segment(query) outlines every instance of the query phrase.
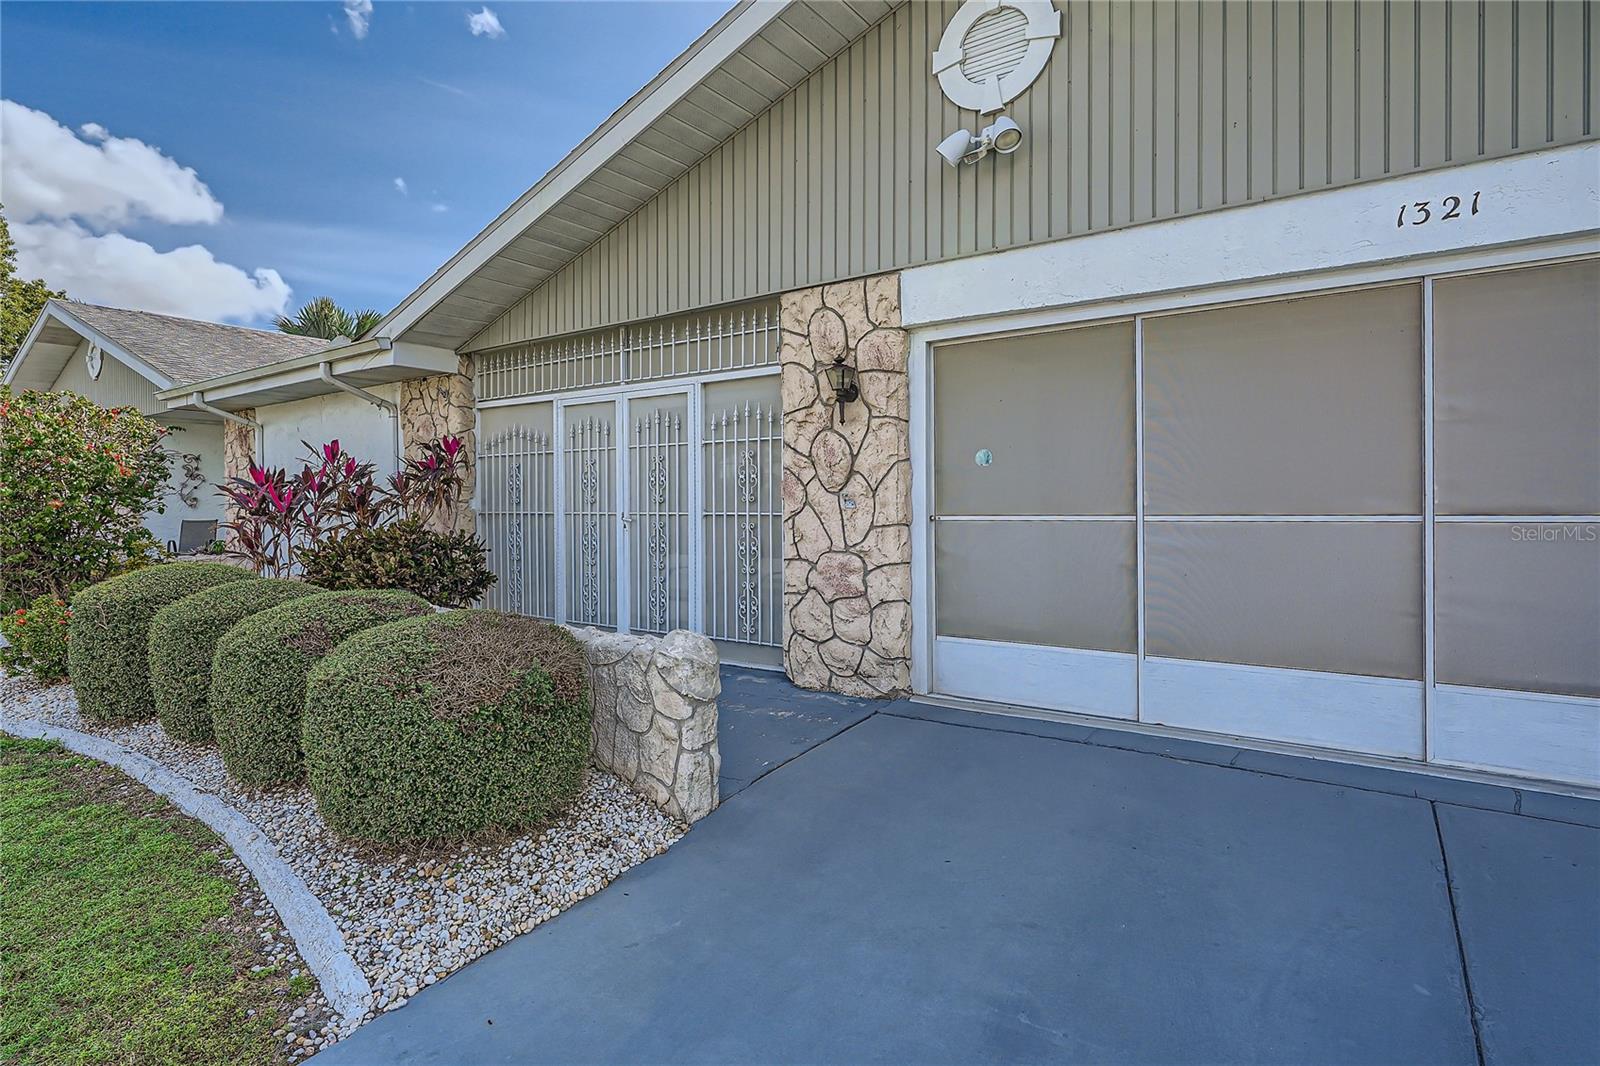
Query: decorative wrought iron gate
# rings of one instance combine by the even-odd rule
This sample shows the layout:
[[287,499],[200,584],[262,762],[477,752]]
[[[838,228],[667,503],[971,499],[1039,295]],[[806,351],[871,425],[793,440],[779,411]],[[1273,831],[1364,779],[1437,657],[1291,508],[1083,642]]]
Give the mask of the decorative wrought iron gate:
[[565,413],[563,436],[564,454],[562,508],[565,518],[566,595],[564,621],[612,628],[617,622],[617,497],[614,436],[615,402],[604,402],[569,408]]
[[629,402],[630,437],[628,444],[628,480],[629,506],[623,520],[628,527],[632,585],[630,591],[631,629],[659,633],[689,625],[691,564],[689,450],[686,437],[687,394]]
[[553,456],[549,434],[517,425],[492,437],[478,453],[478,476],[483,487],[478,513],[479,532],[486,543],[498,580],[486,597],[488,607],[544,618],[556,617],[553,554],[555,519]]
[[687,383],[670,391],[551,401],[502,409],[512,424],[489,433],[479,458],[479,529],[498,580],[485,600],[490,607],[573,623],[655,634],[685,627],[740,646],[776,648],[781,642],[782,522],[779,490],[781,426],[774,375],[719,383]]
[[779,495],[781,424],[775,405],[749,404],[711,412],[706,422],[704,470],[705,583],[704,632],[715,638],[769,646],[781,643],[780,611],[782,551]]
[[[781,642],[782,525],[779,487],[781,434],[775,305],[754,305],[484,353],[477,361],[483,447],[479,464],[479,520],[498,582],[486,600],[492,607],[574,623],[654,634],[685,627],[749,649],[775,649]],[[751,651],[750,660],[772,661],[772,653]]]

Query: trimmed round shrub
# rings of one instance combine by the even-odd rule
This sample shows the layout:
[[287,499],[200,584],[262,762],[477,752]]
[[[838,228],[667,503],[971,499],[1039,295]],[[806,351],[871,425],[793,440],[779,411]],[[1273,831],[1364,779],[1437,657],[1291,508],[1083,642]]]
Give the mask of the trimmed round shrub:
[[212,741],[213,733],[209,698],[213,656],[219,639],[239,621],[277,605],[323,591],[302,581],[279,578],[259,578],[213,586],[159,609],[152,620],[148,645],[149,672],[157,714],[166,732],[175,739],[197,744]]
[[252,579],[253,573],[221,562],[175,562],[136,570],[88,587],[71,600],[72,615],[68,630],[68,669],[81,712],[90,720],[109,724],[148,720],[156,713],[150,681],[147,650],[150,624],[160,608],[211,586]]
[[486,830],[521,830],[544,823],[564,809],[579,793],[590,746],[590,706],[584,653],[575,639],[563,629],[533,619],[488,610],[461,610],[382,625],[352,637],[323,660],[309,676],[302,736],[308,781],[325,821],[338,833],[383,843],[449,840]]
[[295,783],[304,777],[300,738],[307,675],[328,652],[354,633],[403,618],[432,614],[432,607],[419,597],[403,591],[342,591],[308,595],[252,615],[232,627],[218,640],[212,662],[209,700],[213,733],[229,773],[241,783],[262,788]]

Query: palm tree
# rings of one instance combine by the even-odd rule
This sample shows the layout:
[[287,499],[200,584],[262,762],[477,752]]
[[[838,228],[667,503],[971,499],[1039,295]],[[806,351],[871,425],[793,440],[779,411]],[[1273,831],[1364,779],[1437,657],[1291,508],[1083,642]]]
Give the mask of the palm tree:
[[352,313],[338,306],[330,297],[320,296],[306,303],[293,318],[280,317],[275,324],[281,332],[330,340],[340,337],[352,339],[359,338],[381,320],[382,316],[377,310],[367,309]]

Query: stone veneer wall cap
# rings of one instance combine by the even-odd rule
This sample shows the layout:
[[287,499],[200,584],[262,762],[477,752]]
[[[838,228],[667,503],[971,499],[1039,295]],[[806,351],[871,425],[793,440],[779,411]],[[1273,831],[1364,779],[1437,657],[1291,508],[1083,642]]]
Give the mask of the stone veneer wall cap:
[[591,736],[593,760],[674,818],[690,823],[710,813],[717,806],[720,769],[716,697],[720,692],[719,660],[714,643],[701,635],[677,629],[661,637],[616,633],[583,626],[567,626],[585,650],[589,668],[593,708]]

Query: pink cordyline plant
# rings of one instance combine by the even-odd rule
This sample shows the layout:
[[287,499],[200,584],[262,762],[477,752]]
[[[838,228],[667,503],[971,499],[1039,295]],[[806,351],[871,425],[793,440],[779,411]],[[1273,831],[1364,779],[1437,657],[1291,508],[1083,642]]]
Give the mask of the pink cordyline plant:
[[338,539],[352,530],[372,528],[407,517],[428,524],[438,519],[453,522],[464,482],[466,459],[461,438],[450,436],[422,445],[419,456],[407,459],[403,469],[391,477],[385,490],[374,484],[375,467],[346,453],[337,438],[319,447],[303,441],[308,457],[298,474],[251,464],[246,477],[234,477],[217,490],[232,506],[233,515],[223,526],[232,532],[234,544],[259,574],[280,577],[297,571],[300,551]]
[[467,463],[462,439],[448,435],[437,440],[423,444],[416,455],[407,459],[403,470],[392,476],[389,483],[391,497],[404,515],[432,528],[453,528],[465,479]]

